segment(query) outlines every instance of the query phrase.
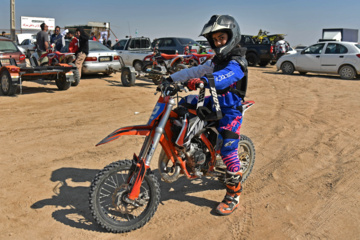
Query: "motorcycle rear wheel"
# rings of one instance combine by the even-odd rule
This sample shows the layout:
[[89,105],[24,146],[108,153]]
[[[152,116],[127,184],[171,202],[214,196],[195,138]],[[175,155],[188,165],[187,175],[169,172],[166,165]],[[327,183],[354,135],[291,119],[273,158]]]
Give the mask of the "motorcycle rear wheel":
[[241,163],[241,169],[243,172],[241,184],[242,183],[246,182],[245,181],[249,176],[254,166],[255,160],[255,148],[253,143],[251,139],[248,137],[244,135],[240,135],[240,140],[238,146],[238,156]]
[[139,198],[135,200],[138,206],[124,202],[124,196],[127,196],[129,183],[127,181],[134,168],[134,163],[129,160],[122,160],[113,163],[107,166],[96,175],[90,187],[89,198],[90,209],[93,217],[100,226],[108,231],[118,233],[128,232],[139,228],[146,224],[153,216],[156,211],[160,201],[160,186],[157,179],[153,173],[146,174],[140,189]]
[[[241,167],[241,169],[243,173],[241,183],[244,183],[245,181],[249,176],[253,168],[255,161],[255,148],[253,143],[251,139],[248,137],[244,135],[240,135],[240,138],[238,146],[238,157],[240,161]],[[221,183],[225,183],[225,178],[226,166],[224,170],[223,168],[224,175],[223,173],[218,179]]]

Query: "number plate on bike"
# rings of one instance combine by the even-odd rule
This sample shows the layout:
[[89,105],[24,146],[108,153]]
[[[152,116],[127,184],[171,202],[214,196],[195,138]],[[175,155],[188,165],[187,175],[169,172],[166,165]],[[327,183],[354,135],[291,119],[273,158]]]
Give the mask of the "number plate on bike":
[[107,57],[99,57],[99,62],[104,62],[111,61],[111,57],[109,56]]

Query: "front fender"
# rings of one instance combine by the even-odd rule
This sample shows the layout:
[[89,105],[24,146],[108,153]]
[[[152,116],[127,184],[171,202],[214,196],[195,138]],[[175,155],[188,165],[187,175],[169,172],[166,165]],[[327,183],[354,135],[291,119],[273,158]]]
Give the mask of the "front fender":
[[142,135],[147,136],[150,134],[151,130],[151,126],[147,125],[138,125],[136,126],[132,126],[120,128],[116,130],[109,135],[98,143],[95,145],[97,146],[113,141],[119,138],[124,135]]

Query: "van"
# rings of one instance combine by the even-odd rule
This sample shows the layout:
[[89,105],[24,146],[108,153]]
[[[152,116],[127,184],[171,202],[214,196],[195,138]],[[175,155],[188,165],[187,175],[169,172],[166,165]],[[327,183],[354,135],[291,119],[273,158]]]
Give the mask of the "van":
[[34,39],[36,42],[36,34],[32,33],[20,33],[22,34],[17,34],[16,37],[16,42],[18,45],[22,43],[25,39]]

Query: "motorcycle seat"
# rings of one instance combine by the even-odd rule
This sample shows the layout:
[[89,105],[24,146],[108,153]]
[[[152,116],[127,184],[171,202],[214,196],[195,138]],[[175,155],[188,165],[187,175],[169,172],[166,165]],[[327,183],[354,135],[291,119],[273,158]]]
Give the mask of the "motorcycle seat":
[[179,56],[178,54],[167,54],[161,53],[161,56],[165,59],[167,60],[172,59]]

